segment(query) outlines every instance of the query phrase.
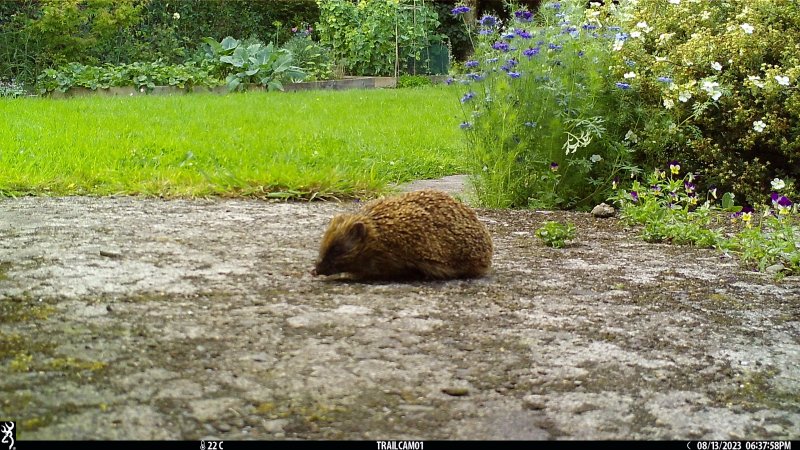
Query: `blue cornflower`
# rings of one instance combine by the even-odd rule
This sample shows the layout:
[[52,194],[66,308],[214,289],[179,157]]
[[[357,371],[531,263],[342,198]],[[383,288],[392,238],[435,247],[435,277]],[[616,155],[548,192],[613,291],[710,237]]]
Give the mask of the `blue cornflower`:
[[525,126],[533,128],[537,126],[537,124],[536,122],[532,122],[528,121],[529,122],[524,122],[524,124]]
[[492,46],[493,49],[498,50],[505,52],[509,52],[509,47],[508,43],[497,41],[499,42],[495,42]]
[[529,59],[534,56],[537,55],[540,51],[540,47],[537,47],[533,48],[529,48],[523,51],[523,55],[527,56]]
[[475,60],[470,60],[465,62],[465,67],[469,68],[473,68],[478,66],[479,65],[479,61]]
[[465,76],[473,81],[480,81],[484,78],[483,75],[482,75],[478,73],[469,73]]
[[470,8],[466,6],[459,6],[451,10],[452,15],[458,15],[466,13],[472,10]]
[[551,43],[548,45],[549,49],[554,50],[561,50],[563,47],[561,45],[553,44],[555,43]]
[[585,24],[581,27],[585,30],[589,31],[597,29],[597,26],[593,24]]
[[521,75],[520,73],[512,71],[509,71],[508,74],[512,79],[515,79],[520,77]]
[[672,82],[672,78],[664,76],[661,76],[656,79],[660,82],[666,83],[670,83]]
[[518,61],[516,59],[512,58],[508,60],[507,61],[507,65],[510,67],[515,67],[518,63]]
[[468,129],[472,127],[472,124],[469,122],[463,122],[460,124],[460,128],[463,129]]
[[489,15],[484,15],[479,21],[480,24],[485,27],[493,27],[497,25],[498,20],[495,16]]
[[516,34],[512,32],[509,32],[502,34],[502,38],[509,41],[513,40],[516,35]]
[[577,56],[579,57],[583,57],[585,54],[585,52],[581,50],[577,52]]
[[445,81],[446,85],[450,85],[455,81],[454,78],[450,77],[448,77]]
[[620,32],[615,34],[615,40],[622,41],[624,41],[628,39],[629,37],[628,33]]
[[475,97],[475,93],[470,91],[471,92],[467,92],[461,99],[461,103],[465,103]]
[[516,34],[520,37],[524,39],[528,39],[532,38],[532,36],[528,31],[520,29],[516,29]]
[[638,202],[639,200],[639,196],[637,192],[635,191],[631,191],[630,193],[631,199],[632,197],[633,202]]
[[493,34],[494,32],[494,31],[490,29],[482,28],[479,32],[480,35],[486,35]]
[[533,15],[530,11],[524,10],[519,10],[514,13],[516,19],[522,22],[531,22],[532,20]]
[[555,9],[557,10],[561,8],[561,3],[559,2],[555,2],[553,3],[547,5],[547,6],[553,9]]
[[498,58],[490,58],[485,61],[490,64],[497,62],[500,59]]
[[636,64],[636,62],[632,60],[626,59],[625,62],[626,65],[630,67],[634,67]]
[[624,90],[628,89],[631,87],[629,83],[620,82],[616,82],[618,83],[615,83],[616,87],[617,87]]
[[577,31],[577,28],[573,26],[568,26],[570,27],[567,27],[562,30],[562,34],[570,34]]
[[621,29],[621,27],[617,26],[610,26],[609,25],[608,30],[613,31],[620,31]]

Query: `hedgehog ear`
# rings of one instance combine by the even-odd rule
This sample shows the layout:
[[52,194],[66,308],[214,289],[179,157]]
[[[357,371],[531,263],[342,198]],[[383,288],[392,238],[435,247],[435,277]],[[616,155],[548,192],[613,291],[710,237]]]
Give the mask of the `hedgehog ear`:
[[357,242],[362,240],[366,237],[367,233],[366,227],[363,222],[354,222],[351,226],[348,232],[348,237],[354,241]]

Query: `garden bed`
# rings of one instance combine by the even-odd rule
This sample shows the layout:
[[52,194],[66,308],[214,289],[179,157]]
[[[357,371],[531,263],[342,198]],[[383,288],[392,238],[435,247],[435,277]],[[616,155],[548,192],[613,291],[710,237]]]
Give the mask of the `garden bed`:
[[[199,87],[157,86],[151,90],[129,86],[127,87],[117,87],[94,89],[79,87],[71,88],[64,92],[54,91],[48,95],[52,98],[65,98],[80,97],[92,95],[115,96],[158,95],[181,95],[189,93],[208,93],[225,94],[229,92],[226,86],[206,87]],[[291,83],[284,84],[284,91],[289,92],[311,90],[339,90],[385,88],[396,88],[398,79],[394,77],[360,77],[354,76],[341,79]],[[246,87],[246,91],[262,91],[267,90],[264,86],[253,84]],[[441,76],[429,76],[432,83],[441,83],[447,77]]]

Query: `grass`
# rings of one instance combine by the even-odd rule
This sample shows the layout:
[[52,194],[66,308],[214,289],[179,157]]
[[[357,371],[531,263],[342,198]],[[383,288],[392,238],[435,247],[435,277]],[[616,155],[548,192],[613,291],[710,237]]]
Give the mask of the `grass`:
[[204,94],[182,96],[92,97],[63,100],[44,99],[0,99],[0,196],[31,195],[138,195],[172,197],[235,196],[310,198],[329,196],[366,196],[386,190],[389,183],[461,173],[466,165],[460,133],[458,93],[445,86],[408,90],[313,91],[290,93],[257,92],[223,96]]

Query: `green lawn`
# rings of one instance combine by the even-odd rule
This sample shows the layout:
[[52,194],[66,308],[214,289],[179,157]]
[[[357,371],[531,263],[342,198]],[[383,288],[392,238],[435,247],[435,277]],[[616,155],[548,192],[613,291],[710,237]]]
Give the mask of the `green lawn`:
[[182,96],[93,97],[64,100],[42,99],[0,99],[0,195],[90,195],[131,194],[173,196],[359,196],[384,190],[388,183],[460,173],[466,167],[460,129],[458,93],[449,87],[439,86],[419,89],[251,93],[228,95],[201,94]]

